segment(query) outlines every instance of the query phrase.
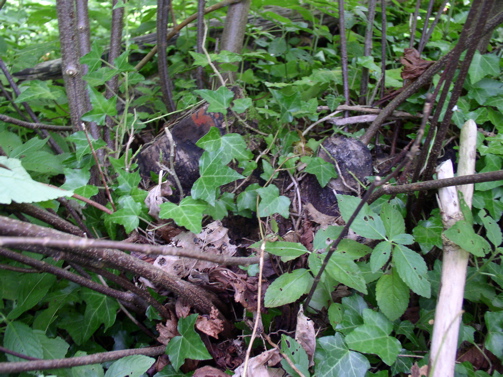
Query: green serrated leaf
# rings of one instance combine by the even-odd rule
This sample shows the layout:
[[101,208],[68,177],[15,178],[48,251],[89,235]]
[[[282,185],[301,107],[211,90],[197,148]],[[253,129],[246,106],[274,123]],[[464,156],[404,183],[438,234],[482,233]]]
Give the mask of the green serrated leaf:
[[4,156],[0,156],[0,204],[9,204],[13,201],[20,203],[29,203],[45,201],[55,199],[61,197],[72,196],[73,192],[46,185],[33,180],[23,167],[22,163],[19,159],[8,158]]
[[431,285],[427,278],[427,267],[423,258],[417,253],[403,245],[395,245],[393,249],[393,262],[401,279],[405,282],[412,291],[424,297],[429,298],[431,294]]
[[484,317],[488,332],[484,345],[490,351],[497,357],[502,360],[503,356],[503,312],[486,312]]
[[234,93],[226,87],[222,86],[215,91],[204,89],[193,91],[199,95],[208,102],[209,106],[207,110],[209,112],[216,112],[226,114],[228,109],[229,108],[234,97]]
[[203,213],[207,206],[203,201],[196,200],[189,196],[183,199],[178,206],[175,204],[167,202],[160,205],[160,210],[159,217],[163,219],[172,219],[179,225],[185,227],[196,234],[200,233],[202,229],[202,223]]
[[501,229],[497,223],[496,223],[492,217],[486,216],[486,212],[483,210],[479,211],[479,216],[483,223],[486,230],[486,235],[490,242],[496,247],[500,246],[503,241],[503,237]]
[[[386,230],[382,221],[379,215],[373,212],[368,204],[365,204],[353,222],[350,228],[356,233],[361,236],[372,239],[385,239]],[[337,195],[337,198],[342,217],[347,222],[361,201],[359,198],[347,195]]]
[[345,285],[366,294],[368,294],[365,280],[357,264],[352,260],[338,253],[334,253],[330,259],[327,266],[326,271],[332,278]]
[[280,256],[282,261],[285,262],[292,260],[308,252],[308,251],[303,245],[299,243],[280,241],[273,242],[267,241],[266,244],[265,250],[270,253],[275,255]]
[[256,189],[261,199],[258,207],[258,211],[259,217],[265,217],[270,216],[277,213],[287,219],[289,216],[290,199],[284,196],[279,196],[279,189],[273,185],[269,185],[269,186],[258,189]]
[[306,164],[305,172],[315,175],[319,183],[324,188],[332,178],[337,178],[337,173],[336,173],[334,165],[330,163],[319,157],[303,156],[300,161]]
[[184,363],[185,359],[198,360],[202,360],[211,359],[211,356],[206,348],[199,335],[195,332],[194,327],[196,321],[198,317],[198,314],[192,314],[185,318],[179,318],[178,327],[178,331],[181,335],[175,337],[170,340],[167,346],[166,351],[175,370],[179,370],[180,366]]
[[330,244],[338,238],[343,229],[343,226],[329,226],[325,229],[319,229],[316,234],[313,241],[313,250],[320,250],[324,251]]
[[394,237],[405,233],[405,223],[403,218],[400,212],[394,206],[389,203],[384,203],[382,206],[380,216],[386,230],[386,236],[390,239]]
[[377,354],[387,365],[392,365],[396,360],[401,348],[401,344],[396,338],[389,336],[392,330],[392,324],[383,314],[375,312],[370,309],[363,310],[364,325],[358,327],[346,336],[345,340],[349,348],[360,352]]
[[315,375],[318,377],[364,377],[370,368],[370,364],[367,358],[358,352],[350,351],[348,347],[344,341],[343,336],[339,333],[334,334],[336,335],[323,337],[318,340],[318,346],[315,355]]
[[154,358],[141,355],[131,355],[120,359],[112,363],[105,375],[105,377],[139,377],[143,375],[155,362]]
[[370,263],[371,271],[375,272],[379,270],[387,263],[391,256],[392,244],[387,241],[383,241],[376,245],[376,246],[372,252],[370,259]]
[[442,239],[441,235],[443,231],[443,226],[441,221],[440,216],[432,216],[430,219],[426,220],[419,221],[417,226],[413,230],[413,236],[420,246],[422,251],[426,252],[430,251],[433,246],[440,248],[442,248]]
[[[282,352],[288,356],[290,360],[302,374],[304,376],[309,376],[309,360],[306,352],[302,346],[294,339],[290,337],[283,334],[281,338],[281,348]],[[289,375],[295,377],[300,376],[290,365],[285,359],[282,359],[281,364],[283,368]]]
[[465,220],[460,220],[455,223],[452,227],[444,231],[444,235],[450,240],[466,251],[476,256],[481,257],[485,256],[486,253],[491,250],[491,248],[487,241],[473,230],[473,226]]
[[408,306],[410,295],[408,286],[401,280],[396,271],[392,269],[390,274],[386,274],[381,276],[376,285],[376,298],[380,309],[386,316],[389,320],[393,321],[398,318],[404,313]]
[[267,307],[276,307],[288,304],[294,302],[299,299],[302,295],[307,293],[311,286],[314,279],[307,269],[297,269],[290,273],[284,273],[275,280],[267,289],[264,299],[264,305]]

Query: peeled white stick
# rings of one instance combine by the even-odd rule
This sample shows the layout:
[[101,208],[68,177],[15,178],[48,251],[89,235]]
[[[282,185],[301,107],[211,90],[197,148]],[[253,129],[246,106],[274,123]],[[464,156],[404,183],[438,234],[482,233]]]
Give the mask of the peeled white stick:
[[[462,318],[462,307],[466,277],[467,266],[469,255],[466,251],[444,238],[443,243],[443,259],[440,291],[436,309],[432,342],[430,356],[429,377],[454,377],[454,372],[460,323]],[[458,171],[458,176],[473,174],[475,169],[477,128],[475,122],[469,120],[464,125],[461,132]],[[438,199],[443,221],[444,229],[447,229],[463,218],[460,208],[457,191],[453,186],[439,189]],[[438,179],[454,177],[452,163],[449,159],[437,168]],[[462,193],[466,203],[471,208],[473,192],[473,184],[460,186],[458,190]]]

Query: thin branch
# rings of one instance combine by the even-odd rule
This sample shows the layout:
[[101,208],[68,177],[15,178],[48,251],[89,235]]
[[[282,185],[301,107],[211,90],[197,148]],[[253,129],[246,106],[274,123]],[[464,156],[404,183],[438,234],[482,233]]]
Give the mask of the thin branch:
[[39,370],[56,369],[69,368],[77,366],[97,364],[109,361],[113,361],[128,356],[134,355],[157,356],[164,354],[166,348],[165,344],[160,346],[135,349],[130,349],[100,353],[86,356],[49,360],[43,360],[20,362],[8,362],[0,363],[0,372],[5,374]]
[[[203,46],[204,28],[204,11],[206,0],[198,0],[197,17],[197,41],[196,52],[202,55],[203,51],[202,46]],[[198,89],[204,89],[204,83],[203,78],[204,70],[202,66],[198,66],[196,70],[196,82]]]
[[382,195],[393,195],[418,191],[431,190],[446,187],[463,185],[476,183],[489,182],[503,180],[503,170],[480,173],[451,178],[439,179],[394,186],[388,185],[383,186],[376,191],[369,201],[370,203],[374,201]]
[[50,125],[39,123],[33,123],[20,120],[11,117],[6,115],[0,114],[0,120],[4,122],[9,123],[26,128],[34,130],[38,130],[42,129],[54,131],[71,131],[74,129],[70,126],[64,126]]
[[344,4],[344,0],[338,0],[339,8],[339,27],[341,58],[342,69],[343,83],[343,93],[345,100],[345,105],[349,105],[350,98],[349,95],[348,62],[347,45],[346,35],[345,20]]
[[52,265],[43,261],[37,260],[16,252],[0,247],[0,255],[32,267],[37,269],[41,272],[45,272],[70,281],[121,301],[129,302],[136,305],[137,301],[134,295],[126,292],[122,292],[97,283],[93,281],[80,276],[61,268]]
[[35,245],[56,248],[61,248],[67,250],[74,250],[85,251],[91,248],[96,249],[115,249],[125,251],[131,251],[151,255],[166,255],[183,257],[211,262],[226,265],[248,265],[258,263],[258,258],[254,257],[250,258],[246,257],[229,257],[219,254],[210,254],[173,246],[163,245],[136,244],[117,241],[100,240],[74,237],[70,238],[57,239],[48,237],[0,237],[0,246],[13,247],[27,245]]
[[[4,74],[15,95],[19,97],[20,91],[2,58],[0,56],[0,68]],[[38,129],[36,132],[44,138],[49,138],[48,142],[54,152],[58,154],[62,154],[63,152],[62,148],[59,146],[48,132],[47,130],[43,129]],[[21,103],[34,123],[40,123],[38,118],[33,111],[29,105],[25,102]]]
[[[368,0],[368,8],[366,24],[366,30],[364,46],[364,56],[366,57],[371,56],[372,50],[372,43],[374,24],[376,5],[377,0]],[[362,74],[360,86],[360,94],[359,103],[362,105],[366,104],[366,98],[368,89],[369,77],[369,69],[363,66],[362,70]]]
[[52,226],[57,229],[62,231],[68,233],[81,237],[86,237],[83,231],[74,225],[70,223],[58,216],[40,207],[38,207],[32,204],[24,203],[12,203],[3,207],[9,211],[18,211],[26,214],[44,222]]
[[[173,29],[166,35],[166,40],[169,40],[178,34],[184,27],[188,25],[192,22],[197,19],[197,12],[183,21],[179,24],[173,27]],[[220,2],[209,7],[204,10],[204,13],[207,14],[227,6],[241,1],[242,0],[224,0]],[[156,54],[158,50],[157,46],[154,46],[150,52],[135,66],[135,70],[139,70],[145,66],[152,57]]]
[[409,43],[409,48],[413,48],[415,44],[415,36],[417,28],[417,22],[421,5],[421,0],[416,0],[416,5],[415,10],[412,16],[411,33],[411,37]]
[[[434,75],[441,70],[452,57],[457,47],[456,47],[440,59],[434,64],[422,75],[413,83],[405,88],[402,92],[385,107],[379,115],[369,127],[364,135],[359,139],[365,144],[369,144],[371,140],[385,121],[396,108],[403,102],[419,89],[429,82]],[[490,32],[500,24],[503,20],[503,12],[489,19],[481,33],[482,36]],[[460,48],[465,49],[467,48],[467,43],[458,43]]]
[[173,99],[173,84],[169,75],[167,57],[167,36],[168,34],[167,29],[170,4],[170,0],[157,0],[157,45],[159,53],[158,54],[158,68],[163,101],[169,113],[176,111],[176,106]]

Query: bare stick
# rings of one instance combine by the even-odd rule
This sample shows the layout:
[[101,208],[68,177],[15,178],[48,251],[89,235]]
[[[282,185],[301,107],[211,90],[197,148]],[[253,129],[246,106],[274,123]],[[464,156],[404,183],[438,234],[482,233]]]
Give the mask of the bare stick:
[[69,368],[77,366],[97,364],[109,361],[117,360],[124,357],[134,355],[156,356],[164,354],[166,348],[165,344],[160,346],[136,349],[130,349],[100,353],[86,356],[49,360],[41,360],[21,362],[6,362],[0,363],[0,374],[18,373],[28,371],[54,369]]
[[0,114],[0,120],[9,123],[26,128],[34,130],[41,129],[56,131],[71,131],[74,129],[70,126],[64,126],[50,125],[39,123],[32,123],[16,119],[6,115]]
[[[457,245],[443,238],[443,259],[440,294],[436,308],[430,359],[430,377],[453,377],[457,348],[459,328],[461,322],[464,291],[469,253],[462,249]],[[469,120],[463,127],[461,134],[461,140],[460,161],[458,175],[470,174],[474,172],[476,151],[476,135],[477,131],[475,122]],[[452,227],[457,221],[464,219],[459,204],[457,190],[453,187],[439,189],[439,204],[441,211],[442,219],[445,229]],[[437,170],[439,178],[450,177],[454,175],[451,161],[447,159]],[[461,191],[466,194],[465,201],[470,207],[472,199],[473,187],[463,187]]]

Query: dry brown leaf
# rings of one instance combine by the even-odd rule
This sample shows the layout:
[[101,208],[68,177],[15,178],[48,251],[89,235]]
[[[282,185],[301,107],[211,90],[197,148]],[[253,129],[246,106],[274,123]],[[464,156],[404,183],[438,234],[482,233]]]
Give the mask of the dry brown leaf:
[[295,339],[303,348],[306,352],[309,358],[310,366],[314,366],[314,355],[316,347],[316,333],[313,321],[306,316],[305,315],[302,306],[299,309],[297,316],[297,322],[295,334]]
[[216,368],[209,366],[205,366],[200,368],[199,368],[194,372],[193,377],[228,377],[228,375],[222,371]]
[[304,207],[312,221],[320,225],[322,229],[324,229],[330,225],[334,225],[337,217],[333,216],[326,215],[317,210],[311,203],[307,203]]
[[414,363],[414,364],[411,369],[411,375],[410,373],[409,377],[417,377],[428,376],[428,366],[426,365],[419,367],[417,363]]
[[[248,367],[247,376],[260,377],[279,377],[284,375],[284,370],[279,368],[270,368],[277,364],[281,361],[282,357],[277,349],[272,349],[267,351],[266,351],[257,356],[250,359],[248,363]],[[239,377],[243,374],[244,370],[244,363],[235,370],[234,377]]]
[[212,309],[209,317],[205,316],[199,316],[196,321],[196,328],[205,334],[214,338],[218,339],[218,334],[220,334],[224,329],[223,321],[218,318],[219,313],[217,309],[213,308]]
[[161,344],[167,345],[170,340],[174,337],[179,335],[177,328],[178,321],[177,320],[174,315],[172,315],[172,319],[168,319],[165,324],[159,323],[156,326],[156,328],[159,333],[159,337],[157,339]]
[[408,80],[412,81],[416,79],[424,73],[429,67],[435,63],[435,62],[422,59],[419,53],[416,49],[412,48],[406,48],[404,51],[404,56],[400,58],[400,61],[403,65],[401,76],[403,80]]

